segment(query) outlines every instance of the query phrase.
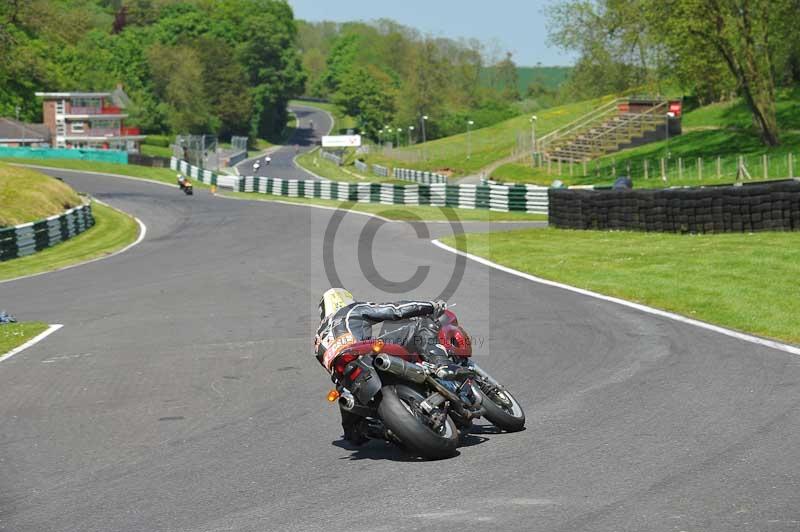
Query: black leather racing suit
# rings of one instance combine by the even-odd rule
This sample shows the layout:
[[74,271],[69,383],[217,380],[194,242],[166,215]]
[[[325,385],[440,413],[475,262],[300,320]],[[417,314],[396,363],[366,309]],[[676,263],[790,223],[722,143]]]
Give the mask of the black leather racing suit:
[[337,311],[332,317],[321,324],[316,334],[316,352],[318,360],[329,370],[330,360],[324,360],[326,350],[338,340],[338,351],[355,342],[373,339],[373,326],[384,321],[406,320],[412,318],[429,317],[418,320],[414,334],[401,338],[396,336],[385,339],[386,342],[395,341],[403,345],[411,351],[418,353],[426,360],[433,363],[447,363],[447,354],[443,347],[438,344],[438,323],[433,319],[436,308],[432,301],[400,301],[395,303],[378,304],[366,302],[356,302]]

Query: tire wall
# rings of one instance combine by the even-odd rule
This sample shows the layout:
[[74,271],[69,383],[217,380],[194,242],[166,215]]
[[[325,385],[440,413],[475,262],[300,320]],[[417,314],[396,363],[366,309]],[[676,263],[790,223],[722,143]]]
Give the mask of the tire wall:
[[739,186],[706,187],[671,189],[591,190],[549,189],[549,223],[554,227],[570,229],[593,229],[645,231],[683,233],[708,233],[800,230],[800,180],[789,180]]

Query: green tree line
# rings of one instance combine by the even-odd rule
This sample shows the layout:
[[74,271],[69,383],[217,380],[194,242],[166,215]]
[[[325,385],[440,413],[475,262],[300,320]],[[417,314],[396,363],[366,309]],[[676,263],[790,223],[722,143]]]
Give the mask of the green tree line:
[[[299,22],[298,41],[308,78],[306,85],[306,95],[326,98],[338,105],[348,114],[357,117],[361,132],[377,140],[385,127],[407,131],[409,126],[414,126],[413,136],[421,141],[422,117],[428,116],[425,126],[427,140],[465,131],[468,121],[473,121],[475,127],[484,127],[519,114],[518,102],[521,96],[518,88],[517,67],[510,53],[494,60],[484,44],[477,40],[456,40],[429,36],[391,20],[383,19],[372,22]],[[535,79],[536,85],[532,87],[536,97],[553,96],[556,92]]]
[[269,137],[280,133],[286,124],[288,100],[304,92],[305,74],[296,44],[297,29],[291,8],[284,0],[1,0],[0,5],[0,115],[13,116],[16,107],[22,108],[21,119],[41,120],[41,105],[34,96],[35,91],[108,91],[121,82],[133,101],[130,122],[152,133],[214,133],[226,137],[234,134]]
[[561,0],[549,8],[550,37],[552,42],[565,49],[579,52],[580,57],[565,88],[574,99],[632,90],[646,90],[652,93],[665,93],[670,86],[678,86],[684,94],[694,95],[700,103],[708,103],[740,95],[751,112],[754,128],[766,145],[776,146],[780,141],[775,112],[776,87],[800,84],[800,35],[795,26],[800,7],[800,0]]

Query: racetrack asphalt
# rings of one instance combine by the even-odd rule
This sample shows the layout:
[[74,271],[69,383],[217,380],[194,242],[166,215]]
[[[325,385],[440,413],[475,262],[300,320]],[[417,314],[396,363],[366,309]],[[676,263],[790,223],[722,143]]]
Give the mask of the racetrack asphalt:
[[[144,242],[120,255],[72,269],[0,285],[0,307],[22,319],[65,324],[63,329],[0,365],[0,530],[12,532],[77,531],[392,531],[396,530],[621,531],[797,531],[800,527],[800,358],[611,303],[538,284],[469,261],[450,303],[475,341],[476,360],[514,391],[529,417],[526,432],[494,435],[487,425],[468,437],[456,458],[434,462],[411,461],[393,447],[374,442],[356,450],[342,443],[337,408],[324,401],[331,382],[311,354],[318,295],[329,286],[322,255],[323,236],[335,212],[301,206],[223,199],[198,189],[194,198],[157,184],[55,171],[68,183],[140,218],[149,228]],[[360,232],[375,219],[349,214],[342,221],[333,247],[338,276],[361,299],[435,298],[451,278],[457,258],[428,242],[451,231],[447,224],[430,224],[427,236],[402,221],[380,226],[372,255],[377,271],[358,266]],[[399,282],[422,266],[431,267],[423,284],[409,293],[390,293],[377,275]],[[515,224],[463,224],[468,230],[511,229]]]
[[267,166],[264,156],[258,157],[259,169],[254,169],[255,160],[251,158],[237,165],[237,170],[241,176],[264,176],[285,179],[317,179],[317,177],[294,164],[294,160],[296,156],[311,150],[320,144],[322,136],[329,133],[333,125],[330,114],[318,108],[306,106],[293,105],[289,107],[298,119],[299,125],[286,145],[268,153],[271,160]]

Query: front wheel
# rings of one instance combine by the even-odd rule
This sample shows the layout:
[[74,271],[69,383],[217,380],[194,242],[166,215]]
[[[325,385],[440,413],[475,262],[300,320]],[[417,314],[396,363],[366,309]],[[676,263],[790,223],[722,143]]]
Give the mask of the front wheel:
[[444,411],[436,410],[432,415],[425,413],[419,405],[425,400],[425,396],[413,388],[405,385],[395,385],[382,387],[382,399],[378,408],[378,413],[387,428],[410,450],[419,456],[430,459],[440,459],[449,457],[455,454],[458,443],[458,432],[454,423]]
[[509,391],[497,386],[488,384],[479,386],[483,397],[482,406],[484,409],[484,417],[498,428],[510,432],[516,432],[522,430],[525,424],[525,414],[518,402]]

